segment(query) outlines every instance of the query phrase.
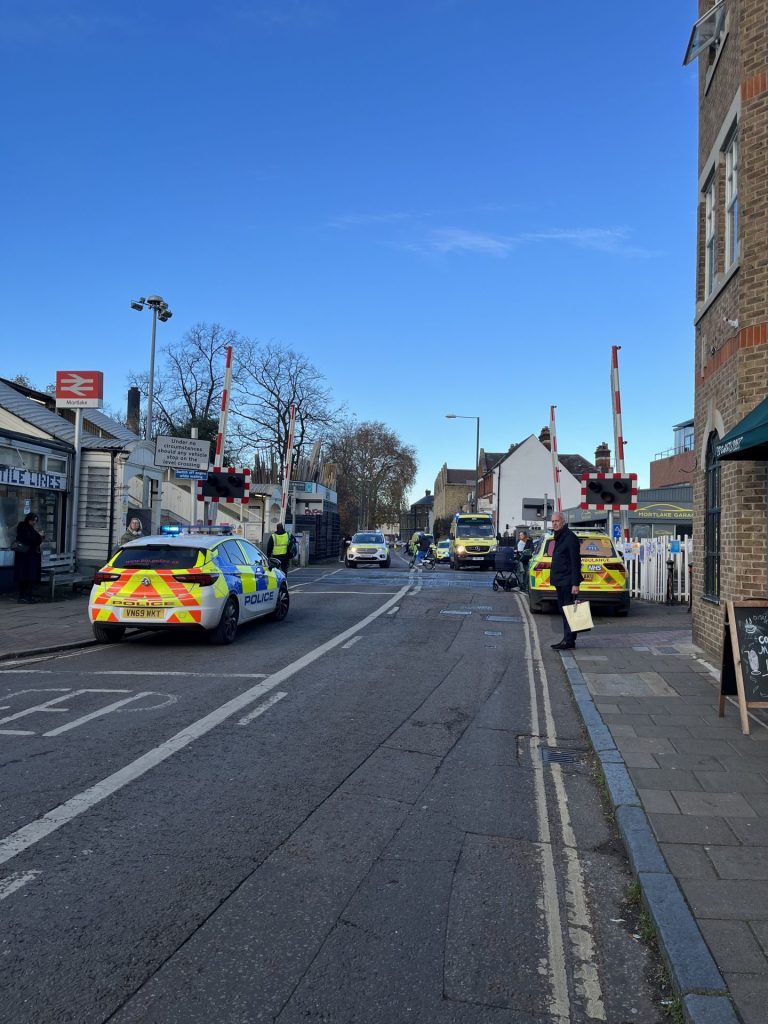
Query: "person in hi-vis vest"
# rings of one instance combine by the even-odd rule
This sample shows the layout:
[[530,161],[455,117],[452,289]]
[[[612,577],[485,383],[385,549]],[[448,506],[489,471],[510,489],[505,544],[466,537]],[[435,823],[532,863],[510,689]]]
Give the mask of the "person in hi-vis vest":
[[290,555],[289,551],[291,539],[291,535],[286,531],[282,523],[278,523],[275,532],[270,535],[267,548],[267,555],[278,559],[283,572],[287,574],[290,560]]

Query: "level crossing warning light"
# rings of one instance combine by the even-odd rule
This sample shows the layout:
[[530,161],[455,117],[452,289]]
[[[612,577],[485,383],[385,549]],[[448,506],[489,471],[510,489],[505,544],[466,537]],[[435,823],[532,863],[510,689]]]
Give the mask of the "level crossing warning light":
[[208,475],[206,480],[198,481],[197,497],[198,501],[222,502],[247,504],[249,500],[251,472],[249,468],[239,469],[232,467],[225,469],[216,466]]
[[632,511],[636,509],[638,499],[637,474],[599,473],[583,473],[581,477],[582,483],[580,508],[584,510],[613,511]]

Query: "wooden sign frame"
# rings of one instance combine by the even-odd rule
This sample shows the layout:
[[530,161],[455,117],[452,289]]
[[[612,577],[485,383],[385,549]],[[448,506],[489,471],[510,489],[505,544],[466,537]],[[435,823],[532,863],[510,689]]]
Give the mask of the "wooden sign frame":
[[724,639],[721,666],[721,685],[719,705],[719,717],[724,717],[726,696],[736,696],[738,701],[742,733],[748,735],[750,731],[749,724],[748,707],[768,708],[768,701],[747,701],[741,662],[741,657],[735,612],[735,608],[755,608],[768,609],[768,600],[752,600],[738,601],[726,600]]

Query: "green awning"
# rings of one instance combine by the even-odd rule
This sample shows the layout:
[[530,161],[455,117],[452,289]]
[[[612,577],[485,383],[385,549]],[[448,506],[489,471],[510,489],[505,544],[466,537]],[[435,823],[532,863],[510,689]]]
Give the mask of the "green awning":
[[758,460],[768,460],[768,399],[765,399],[719,441],[715,447],[717,459]]

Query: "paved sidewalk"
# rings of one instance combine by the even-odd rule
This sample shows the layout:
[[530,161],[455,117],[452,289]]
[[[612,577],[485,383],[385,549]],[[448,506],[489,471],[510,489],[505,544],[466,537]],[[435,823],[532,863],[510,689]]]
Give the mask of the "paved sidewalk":
[[[595,618],[595,630],[581,638],[575,650],[561,657],[604,772],[615,815],[677,989],[682,995],[687,1020],[701,1024],[764,1024],[768,1018],[768,740],[767,717],[760,711],[752,716],[750,737],[741,734],[737,708],[728,702],[724,719],[718,718],[719,677],[691,641],[690,618],[685,608],[656,606],[635,602],[629,619]],[[539,622],[542,645],[558,637],[559,625],[554,616]]]
[[82,594],[60,597],[53,602],[44,600],[37,604],[18,604],[15,595],[6,594],[0,595],[0,661],[43,651],[82,646],[95,642],[88,616],[88,594]]

